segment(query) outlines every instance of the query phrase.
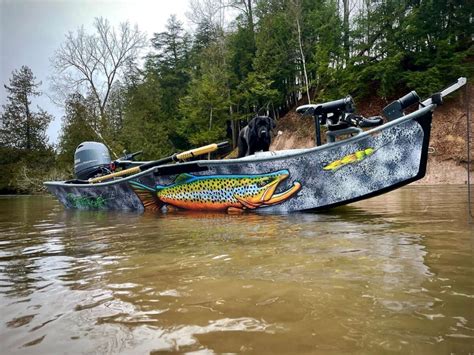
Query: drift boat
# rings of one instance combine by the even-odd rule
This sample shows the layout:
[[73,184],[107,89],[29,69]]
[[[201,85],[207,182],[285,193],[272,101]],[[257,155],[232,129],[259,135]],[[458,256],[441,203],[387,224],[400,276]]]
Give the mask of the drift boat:
[[[111,162],[108,153],[97,148],[98,143],[79,145],[76,158],[76,167],[85,163],[87,176],[97,174],[99,166],[102,176],[87,179],[56,182],[45,182],[46,187],[68,209],[88,209],[154,211],[176,208],[187,210],[214,211],[253,211],[275,213],[327,209],[365,199],[391,191],[424,177],[426,171],[432,115],[436,107],[442,103],[442,98],[466,84],[466,78],[460,78],[456,83],[421,103],[414,90],[382,110],[387,120],[384,124],[381,117],[365,118],[354,114],[354,105],[351,97],[322,104],[304,105],[297,108],[297,112],[314,116],[317,146],[313,148],[265,152],[238,159],[202,160],[171,163],[217,149],[219,145],[212,145],[201,150],[186,152],[158,162],[126,162],[135,167],[116,173],[110,173],[100,161]],[[321,125],[327,125],[327,143],[321,146]],[[404,110],[415,103],[419,105],[415,111],[405,115]],[[363,132],[364,127],[372,128]]]

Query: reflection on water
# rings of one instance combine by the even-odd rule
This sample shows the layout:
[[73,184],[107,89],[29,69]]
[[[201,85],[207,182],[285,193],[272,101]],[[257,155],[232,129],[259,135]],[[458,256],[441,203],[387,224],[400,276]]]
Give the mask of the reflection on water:
[[216,353],[226,352],[279,353],[339,353],[343,352],[378,353],[393,351],[420,353],[466,353],[474,351],[474,296],[472,250],[472,226],[467,223],[467,190],[463,187],[408,187],[380,197],[320,214],[305,213],[286,215],[172,213],[165,215],[66,211],[50,197],[0,197],[0,341],[6,353],[118,353],[143,353],[165,351]]

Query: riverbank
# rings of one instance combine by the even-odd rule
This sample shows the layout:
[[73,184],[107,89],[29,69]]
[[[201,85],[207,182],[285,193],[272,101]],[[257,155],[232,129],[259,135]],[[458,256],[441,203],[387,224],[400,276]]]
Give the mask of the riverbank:
[[[415,183],[423,185],[444,184],[467,184],[467,120],[465,115],[466,109],[466,91],[464,90],[453,97],[448,98],[434,113],[430,143],[430,151],[426,176]],[[274,138],[270,150],[277,150],[314,147],[315,143],[313,118],[303,117],[292,111],[279,119],[276,130],[282,132]],[[366,117],[379,114],[388,102],[378,98],[357,103],[357,111]],[[468,85],[470,102],[471,113],[474,109],[474,89],[473,85]],[[471,119],[471,157],[474,156],[474,150],[472,142],[474,135],[474,126]]]

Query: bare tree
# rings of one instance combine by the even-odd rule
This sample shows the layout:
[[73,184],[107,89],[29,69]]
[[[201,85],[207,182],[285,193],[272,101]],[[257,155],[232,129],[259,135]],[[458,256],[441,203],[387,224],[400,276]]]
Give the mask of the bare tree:
[[137,26],[131,27],[128,22],[121,23],[116,31],[105,18],[96,18],[94,24],[94,34],[88,34],[82,26],[75,32],[68,32],[65,40],[56,52],[51,62],[56,74],[52,78],[54,90],[62,96],[75,92],[87,92],[92,94],[99,109],[100,115],[104,118],[107,105],[114,83],[126,68],[132,65],[137,58],[140,50],[146,46],[146,36],[138,30]]
[[198,25],[202,23],[207,23],[211,24],[220,30],[223,30],[225,23],[225,18],[223,0],[189,0],[189,5],[190,11],[186,11],[186,16],[193,24]]
[[254,1],[252,0],[228,0],[226,1],[225,2],[225,6],[235,9],[243,13],[244,14],[247,21],[247,24],[250,31],[253,34],[255,30],[253,10],[254,6]]
[[291,3],[296,21],[297,36],[298,38],[299,52],[301,59],[303,75],[304,75],[304,80],[306,88],[307,99],[309,104],[311,103],[309,85],[308,77],[307,73],[305,57],[303,49],[302,38],[301,28],[300,24],[300,20],[302,16],[302,6],[300,0],[292,0]]

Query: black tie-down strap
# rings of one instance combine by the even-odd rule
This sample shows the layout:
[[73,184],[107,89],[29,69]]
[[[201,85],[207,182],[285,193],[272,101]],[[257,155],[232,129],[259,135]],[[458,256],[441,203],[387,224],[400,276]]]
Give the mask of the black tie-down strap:
[[371,116],[373,117],[363,118],[362,119],[359,124],[359,127],[365,128],[366,127],[374,127],[383,124],[383,118],[380,116]]
[[347,114],[336,123],[334,124],[328,124],[328,131],[335,131],[352,127],[357,127],[364,128],[375,127],[383,124],[383,118],[380,116],[374,116],[367,118],[351,113]]
[[347,115],[342,119],[346,122],[351,126],[360,127],[362,128],[373,127],[383,124],[383,118],[380,116],[374,116],[366,118],[362,116],[356,115],[351,113]]
[[337,137],[345,135],[356,135],[363,132],[362,128],[374,127],[383,124],[383,118],[380,116],[374,116],[367,118],[351,113],[347,114],[336,123],[332,124],[329,120],[327,125],[328,131],[326,132],[327,140],[330,143],[335,142]]

